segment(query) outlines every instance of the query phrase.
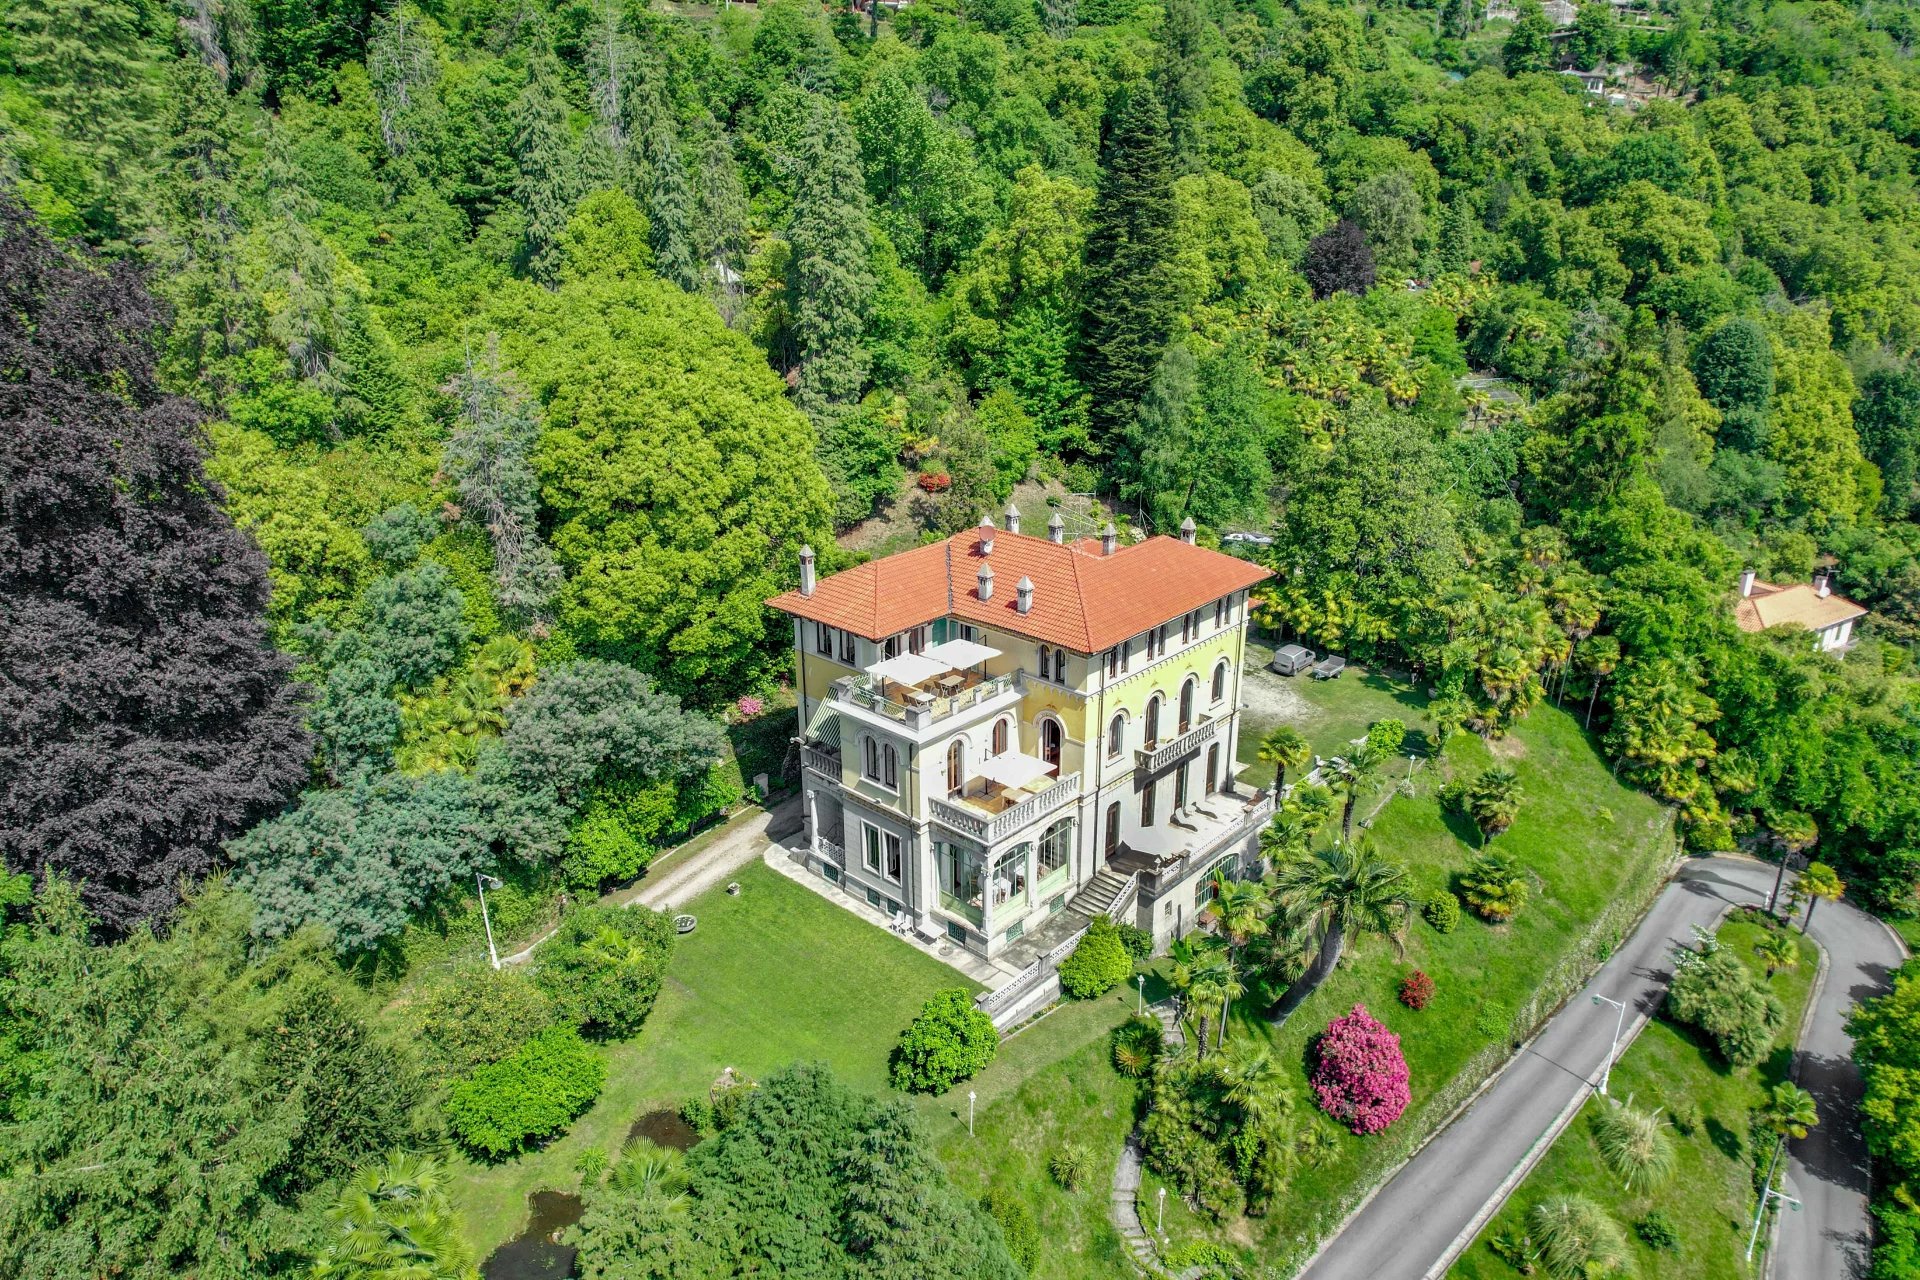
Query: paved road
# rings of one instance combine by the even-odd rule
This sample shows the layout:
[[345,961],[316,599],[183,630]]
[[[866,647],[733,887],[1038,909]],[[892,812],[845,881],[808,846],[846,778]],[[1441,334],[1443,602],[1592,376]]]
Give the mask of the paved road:
[[[1764,902],[1774,869],[1742,858],[1690,859],[1631,938],[1466,1113],[1428,1145],[1358,1213],[1302,1274],[1304,1280],[1421,1280],[1442,1274],[1523,1177],[1525,1165],[1571,1117],[1596,1083],[1614,1033],[1614,1010],[1590,1001],[1592,993],[1627,1000],[1629,1025],[1636,1029],[1658,1006],[1670,977],[1671,944],[1691,939],[1691,926],[1708,924],[1727,906]],[[1822,904],[1813,921],[1815,938],[1834,948],[1833,970],[1816,1014],[1806,1085],[1822,1102],[1821,1136],[1797,1147],[1789,1176],[1808,1211],[1788,1217],[1778,1280],[1826,1280],[1851,1274],[1828,1259],[1864,1251],[1866,1161],[1855,1140],[1830,1132],[1854,1127],[1834,1122],[1843,1110],[1849,1079],[1855,1099],[1860,1085],[1846,1058],[1843,1012],[1889,971],[1875,948],[1893,949],[1880,925],[1842,904]]]
[[1783,1214],[1771,1275],[1777,1280],[1858,1280],[1868,1274],[1871,1239],[1868,1210],[1869,1160],[1857,1117],[1863,1084],[1851,1057],[1852,1042],[1845,1029],[1846,1012],[1860,1000],[1889,989],[1891,972],[1905,959],[1905,950],[1881,923],[1847,903],[1821,903],[1814,912],[1810,933],[1827,954],[1828,971],[1795,1064],[1800,1084],[1815,1096],[1822,1122],[1807,1138],[1791,1144],[1785,1188],[1804,1202],[1804,1212]]

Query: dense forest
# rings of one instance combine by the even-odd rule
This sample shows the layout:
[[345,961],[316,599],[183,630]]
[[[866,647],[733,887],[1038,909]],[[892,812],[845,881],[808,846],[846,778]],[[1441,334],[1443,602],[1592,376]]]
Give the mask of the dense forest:
[[[364,993],[475,924],[472,876],[497,875],[507,921],[636,873],[659,848],[740,798],[743,764],[727,733],[777,691],[790,637],[760,603],[793,580],[802,543],[846,564],[835,537],[882,517],[914,538],[966,527],[1022,491],[1090,495],[1141,534],[1192,520],[1279,571],[1258,620],[1322,648],[1413,669],[1434,690],[1434,729],[1498,735],[1546,698],[1584,714],[1618,771],[1677,807],[1692,848],[1820,852],[1879,910],[1920,910],[1920,76],[1908,52],[1920,12],[1902,4],[1679,0],[1634,23],[1597,1],[1556,34],[1534,0],[1489,26],[1474,5],[1256,0],[925,0],[882,14],[798,1],[690,6],[602,0],[9,0],[0,6],[0,395],[0,851],[10,884],[0,968],[0,1105],[9,1165],[64,1172],[6,1191],[0,1259],[11,1274],[264,1274],[305,1267],[350,1169],[421,1141],[422,1066],[363,1009]],[[1872,614],[1842,662],[1801,632],[1742,633],[1732,612],[1740,570],[1791,583],[1822,569]],[[89,1045],[120,1045],[128,1097],[167,1099],[207,1145],[176,1147],[88,1092],[75,1064]],[[306,1066],[240,1042],[292,1009],[334,1053]],[[111,1195],[84,1175],[111,1148],[152,1175]],[[1631,64],[1615,101],[1560,69]],[[165,1070],[185,1053],[211,1065],[184,1083]],[[378,1081],[348,1115],[342,1081]],[[226,1181],[183,1194],[187,1165]]]

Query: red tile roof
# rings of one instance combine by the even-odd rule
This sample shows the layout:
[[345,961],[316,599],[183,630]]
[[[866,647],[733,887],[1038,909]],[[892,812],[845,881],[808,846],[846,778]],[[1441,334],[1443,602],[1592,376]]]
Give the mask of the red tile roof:
[[[810,598],[792,590],[767,601],[773,608],[877,640],[940,617],[953,616],[1084,653],[1095,653],[1271,576],[1269,569],[1163,535],[1118,548],[1112,556],[1102,556],[1098,538],[1060,545],[1043,538],[982,527],[821,578]],[[1035,589],[1031,611],[1023,616],[1016,609],[1016,587],[1022,577],[1030,578]],[[987,563],[994,572],[992,598],[982,601],[978,594],[978,572]],[[983,535],[992,536],[992,553],[982,554]]]

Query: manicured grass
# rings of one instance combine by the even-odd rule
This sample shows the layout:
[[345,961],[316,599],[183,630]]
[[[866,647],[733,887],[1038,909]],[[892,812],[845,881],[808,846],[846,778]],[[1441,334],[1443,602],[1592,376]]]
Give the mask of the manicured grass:
[[1902,938],[1910,951],[1920,952],[1920,917],[1908,917],[1889,918],[1888,922]]
[[794,1061],[822,1061],[853,1087],[876,1092],[885,1089],[886,1059],[900,1032],[930,995],[943,988],[978,989],[967,977],[756,862],[739,872],[739,897],[715,889],[686,908],[699,918],[698,930],[680,940],[658,1002],[639,1037],[607,1046],[608,1082],[600,1099],[564,1136],[540,1150],[493,1166],[458,1160],[454,1169],[457,1193],[466,1213],[469,1239],[482,1254],[514,1234],[525,1217],[527,1193],[541,1189],[573,1190],[579,1182],[574,1163],[588,1146],[617,1154],[633,1121],[645,1112],[703,1095],[727,1065],[757,1080]]
[[[1614,1096],[1672,1110],[1688,1102],[1698,1106],[1701,1122],[1691,1134],[1672,1133],[1679,1162],[1673,1179],[1650,1195],[1629,1195],[1602,1161],[1591,1127],[1606,1101],[1595,1096],[1450,1273],[1459,1280],[1503,1280],[1520,1274],[1493,1253],[1488,1242],[1501,1234],[1521,1234],[1531,1207],[1555,1195],[1576,1194],[1592,1198],[1628,1228],[1635,1250],[1635,1273],[1642,1276],[1685,1276],[1693,1280],[1742,1280],[1751,1273],[1742,1259],[1754,1209],[1755,1161],[1764,1166],[1773,1148],[1771,1135],[1750,1125],[1750,1113],[1767,1087],[1786,1078],[1802,1013],[1809,998],[1818,957],[1813,946],[1801,937],[1802,964],[1777,974],[1771,984],[1788,1009],[1787,1021],[1773,1054],[1755,1070],[1729,1070],[1692,1031],[1656,1018],[1614,1068],[1611,1085]],[[1656,1251],[1631,1234],[1631,1226],[1657,1207],[1676,1227],[1680,1240],[1676,1253]],[[1738,916],[1722,927],[1719,939],[1761,974],[1765,973],[1752,950],[1766,926]]]
[[[1033,1280],[1105,1280],[1127,1274],[1132,1263],[1108,1216],[1110,1187],[1118,1155],[1133,1121],[1138,1084],[1120,1075],[1110,1066],[1108,1032],[1134,1010],[1134,997],[1130,988],[1091,1001],[1067,1003],[1006,1042],[992,1064],[979,1077],[938,1098],[921,1100],[920,1106],[957,1187],[975,1196],[994,1186],[1011,1189],[1032,1207],[1041,1237],[1041,1254],[1032,1272]],[[1091,1157],[1087,1179],[1073,1192],[1064,1191],[1048,1174],[1047,1159],[1068,1140],[1084,1145]],[[977,1092],[974,1136],[967,1135],[967,1090]]]
[[1317,680],[1305,672],[1288,678],[1265,670],[1274,653],[1271,646],[1248,642],[1238,758],[1251,767],[1245,778],[1250,784],[1266,786],[1272,782],[1272,767],[1258,763],[1259,740],[1274,727],[1289,722],[1307,738],[1318,756],[1352,753],[1352,740],[1364,736],[1371,722],[1394,717],[1407,723],[1414,748],[1424,747],[1419,720],[1427,700],[1422,691],[1391,675],[1350,667],[1335,680]]

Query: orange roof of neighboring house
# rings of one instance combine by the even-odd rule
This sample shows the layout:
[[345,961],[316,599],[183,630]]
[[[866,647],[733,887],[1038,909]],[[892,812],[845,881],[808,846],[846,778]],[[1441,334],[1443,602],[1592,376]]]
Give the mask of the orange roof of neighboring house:
[[[1102,556],[1097,538],[1059,545],[1047,539],[984,527],[822,577],[811,597],[790,590],[766,602],[774,608],[877,640],[940,617],[953,616],[1084,653],[1095,653],[1272,575],[1258,565],[1161,535]],[[1023,616],[1016,609],[1016,586],[1023,576],[1035,585],[1031,611]],[[981,565],[990,563],[994,573],[992,597],[982,601],[977,592]],[[983,534],[993,538],[991,554],[982,554]]]
[[1758,632],[1777,626],[1793,625],[1817,632],[1867,614],[1867,609],[1835,593],[1822,597],[1811,584],[1799,583],[1783,586],[1754,581],[1751,594],[1737,601],[1735,613],[1736,622],[1743,631]]

